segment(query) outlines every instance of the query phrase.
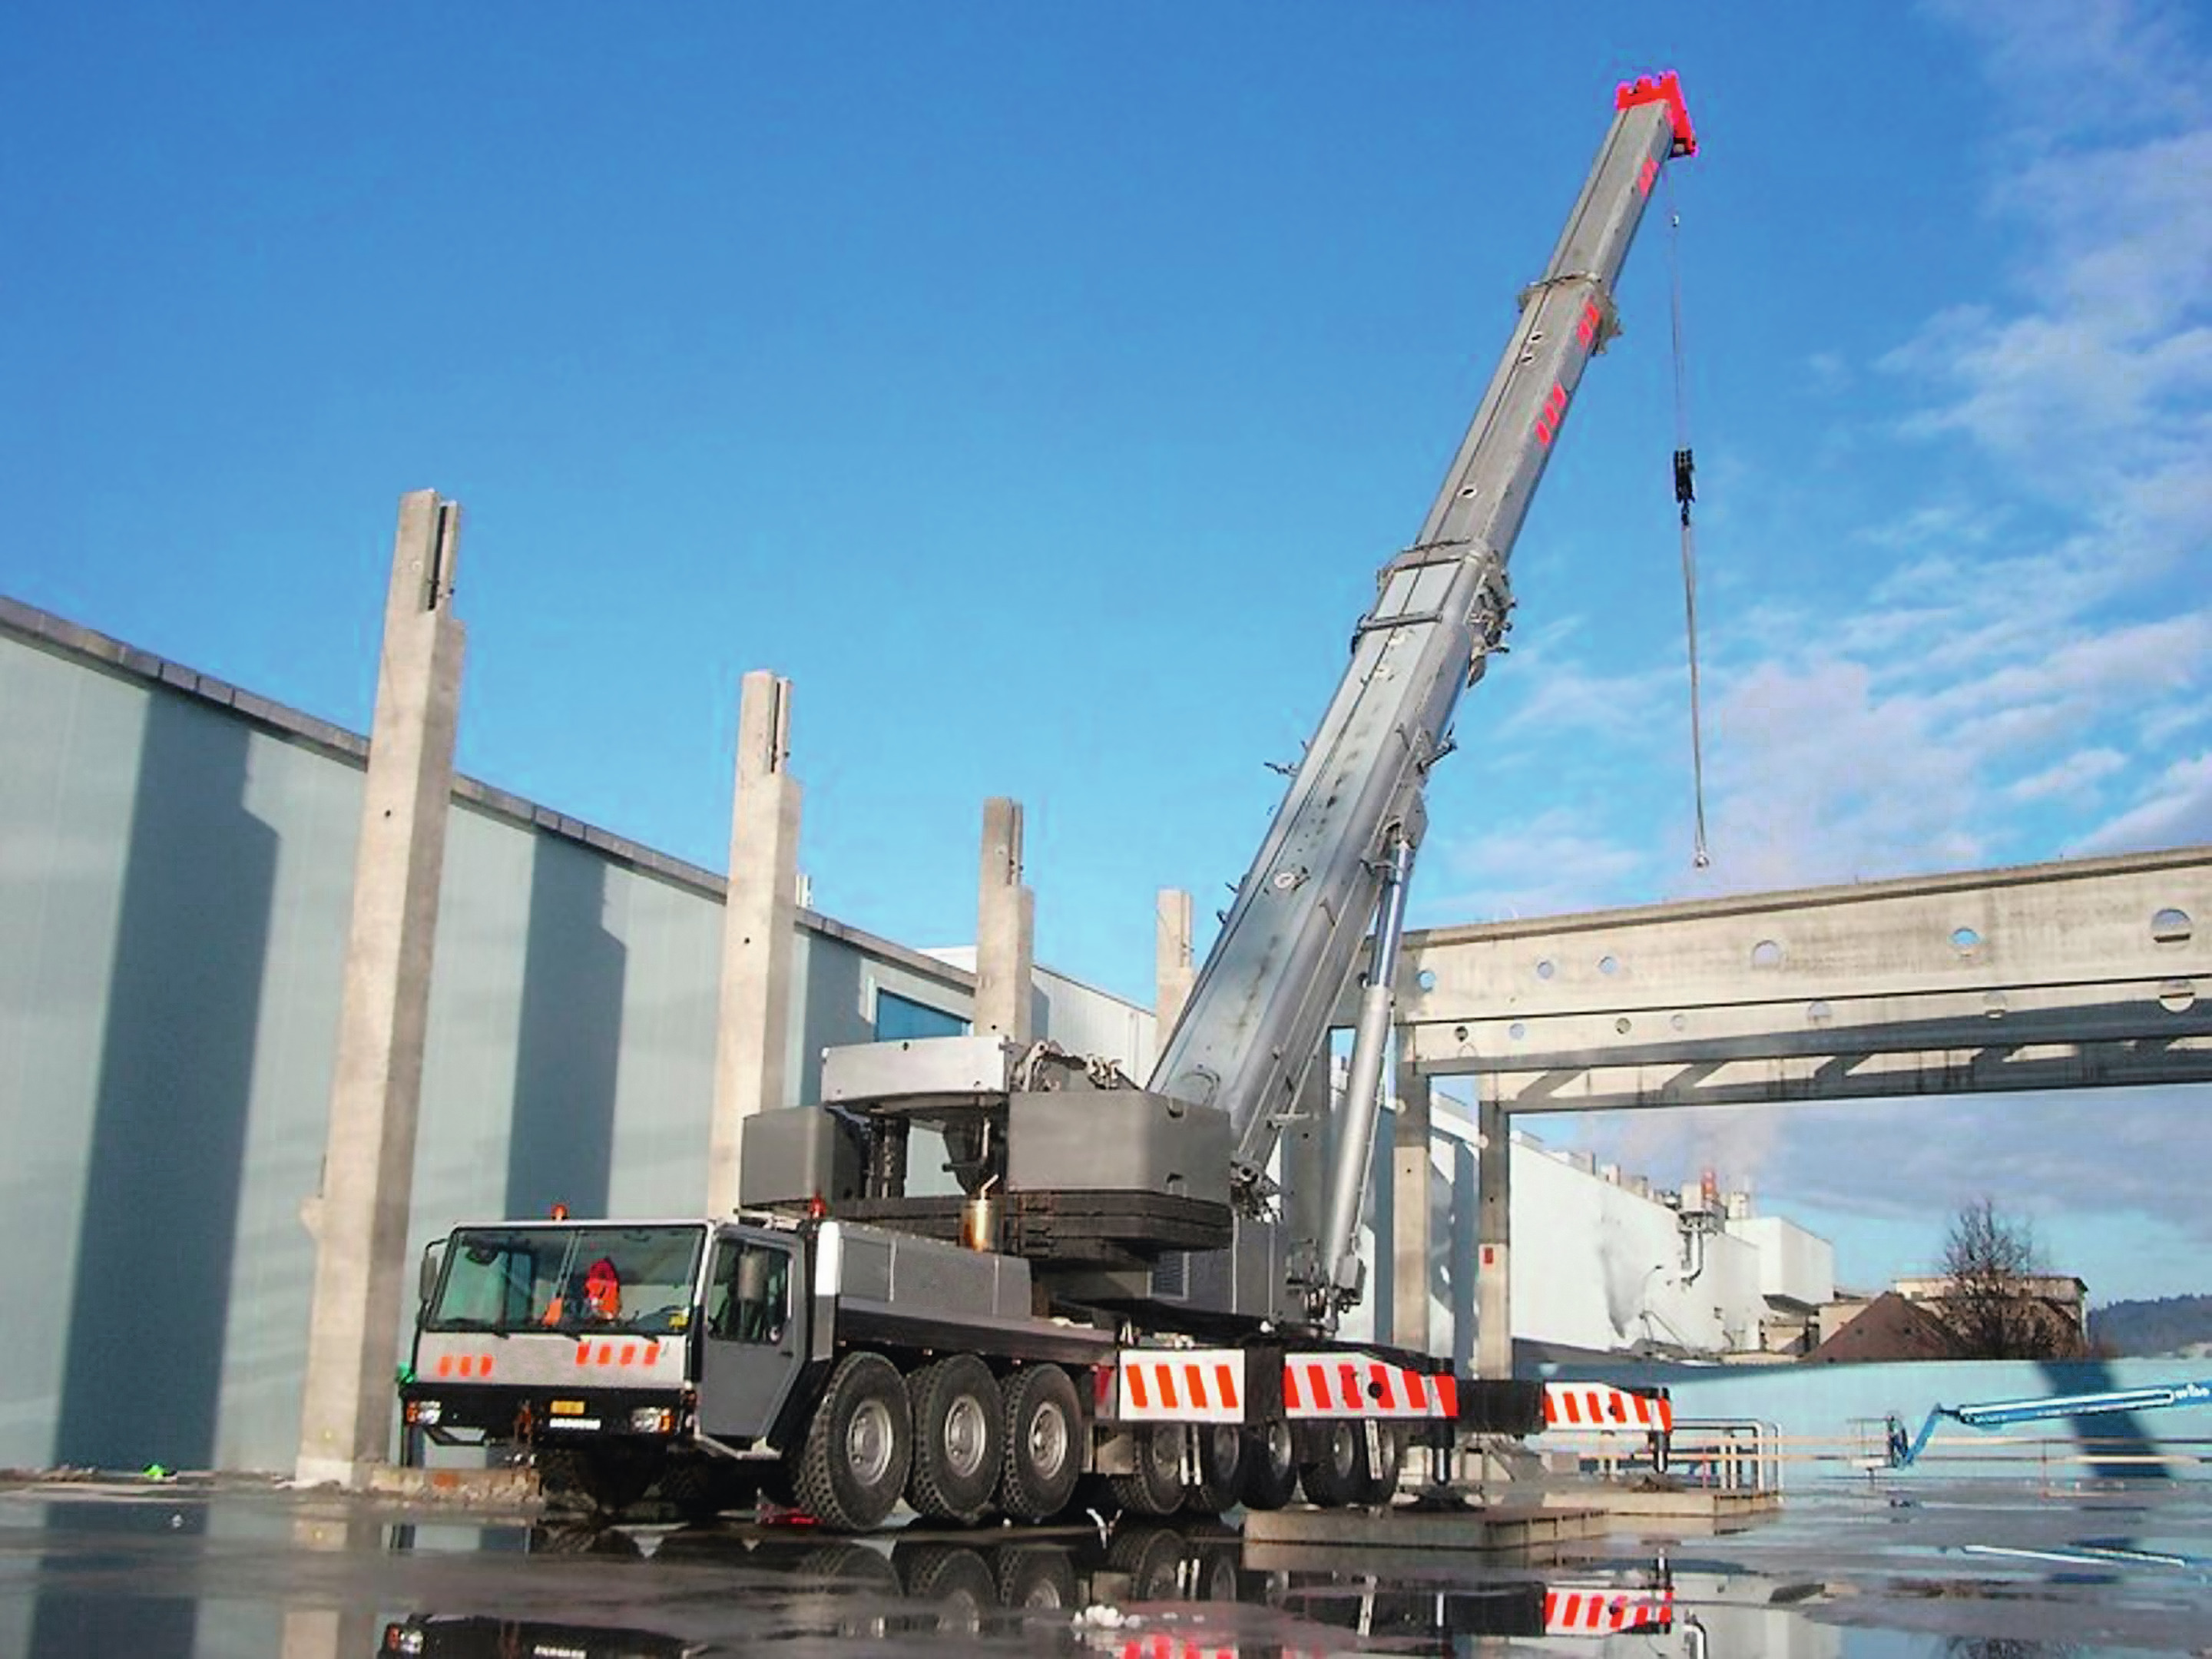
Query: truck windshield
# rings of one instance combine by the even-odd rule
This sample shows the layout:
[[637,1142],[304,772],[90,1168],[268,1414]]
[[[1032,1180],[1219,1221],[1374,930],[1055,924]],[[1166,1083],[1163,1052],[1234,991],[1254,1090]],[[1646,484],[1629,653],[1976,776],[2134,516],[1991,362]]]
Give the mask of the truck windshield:
[[696,1226],[627,1227],[589,1224],[462,1230],[449,1241],[441,1284],[423,1322],[426,1330],[627,1332],[651,1335],[676,1334],[688,1329],[705,1230]]

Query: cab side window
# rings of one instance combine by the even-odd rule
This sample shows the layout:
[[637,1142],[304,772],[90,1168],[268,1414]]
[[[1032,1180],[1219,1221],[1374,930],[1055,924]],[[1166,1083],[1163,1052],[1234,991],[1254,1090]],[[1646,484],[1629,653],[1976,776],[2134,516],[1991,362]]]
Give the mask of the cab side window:
[[770,1346],[781,1343],[788,1323],[790,1253],[771,1246],[728,1240],[718,1247],[710,1291],[709,1333],[716,1339]]

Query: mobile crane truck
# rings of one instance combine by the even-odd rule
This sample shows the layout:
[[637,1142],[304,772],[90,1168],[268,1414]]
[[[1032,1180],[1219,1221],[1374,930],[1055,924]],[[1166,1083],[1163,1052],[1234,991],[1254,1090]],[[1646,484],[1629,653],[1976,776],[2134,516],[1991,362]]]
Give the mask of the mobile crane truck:
[[[826,1053],[819,1103],[757,1115],[745,1125],[737,1215],[655,1223],[556,1220],[462,1226],[426,1253],[412,1357],[400,1390],[406,1424],[430,1438],[502,1445],[617,1508],[655,1482],[677,1502],[732,1508],[765,1494],[843,1530],[876,1527],[902,1498],[929,1518],[1050,1517],[1094,1474],[1125,1510],[1147,1514],[1376,1501],[1394,1491],[1409,1442],[1443,1451],[1456,1434],[1540,1430],[1540,1388],[1455,1379],[1444,1361],[1337,1340],[1339,1319],[1364,1292],[1356,1226],[1368,1174],[1408,879],[1423,831],[1427,772],[1450,748],[1454,710],[1507,631],[1509,556],[1586,368],[1617,331],[1612,289],[1661,167],[1697,143],[1674,75],[1624,83],[1599,155],[1414,543],[1384,565],[1346,669],[1146,1085],[1101,1061],[975,1036],[858,1045]],[[1366,965],[1320,1224],[1293,1237],[1269,1166],[1366,946]],[[908,1193],[908,1136],[918,1123],[941,1134],[957,1194]]]

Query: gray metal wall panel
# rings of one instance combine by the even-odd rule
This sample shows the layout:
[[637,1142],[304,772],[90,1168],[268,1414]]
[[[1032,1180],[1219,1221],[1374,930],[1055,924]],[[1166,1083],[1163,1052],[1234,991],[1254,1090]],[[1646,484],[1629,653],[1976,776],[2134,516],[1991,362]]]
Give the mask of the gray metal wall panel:
[[0,1119],[9,1155],[0,1165],[0,1244],[13,1260],[37,1264],[32,1281],[15,1278],[0,1295],[0,1312],[19,1339],[0,1345],[0,1465],[41,1466],[52,1461],[66,1346],[64,1316],[72,1301],[114,945],[128,854],[145,698],[128,685],[2,638],[0,644]]
[[[43,617],[46,644],[0,628],[0,1249],[40,1267],[31,1295],[0,1305],[0,1463],[289,1468],[295,1455],[313,1252],[305,1216],[319,1186],[362,781],[360,740]],[[695,1212],[703,1198],[721,931],[720,898],[702,876],[638,848],[611,852],[553,816],[465,781],[457,793],[443,878],[410,1234],[417,1247],[463,1218],[540,1211],[551,1200],[626,1215]],[[878,987],[965,1015],[970,976],[818,919],[797,929],[791,1098],[815,1094],[823,1045],[868,1040]],[[1054,995],[1054,1018],[1078,1018],[1077,1004]]]
[[349,769],[211,705],[9,640],[0,641],[0,821],[7,876],[0,949],[14,975],[0,990],[0,1067],[10,1143],[26,1149],[0,1222],[9,1248],[57,1266],[31,1321],[40,1335],[0,1356],[0,1462],[132,1466],[279,1465],[262,1454],[269,1419],[295,1411],[307,1270],[298,1203],[318,1171],[360,781]]

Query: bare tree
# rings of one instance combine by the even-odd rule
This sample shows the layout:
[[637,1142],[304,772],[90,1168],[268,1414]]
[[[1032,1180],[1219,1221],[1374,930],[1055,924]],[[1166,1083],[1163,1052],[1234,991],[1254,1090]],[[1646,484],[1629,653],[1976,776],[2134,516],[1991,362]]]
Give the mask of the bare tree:
[[2042,1358],[2069,1356],[2080,1352],[2079,1335],[2037,1295],[2033,1279],[2041,1269],[2040,1255],[2029,1222],[2002,1215],[1986,1195],[1964,1206],[1953,1220],[1944,1249],[1943,1272],[1947,1281],[1939,1311],[1975,1358]]

